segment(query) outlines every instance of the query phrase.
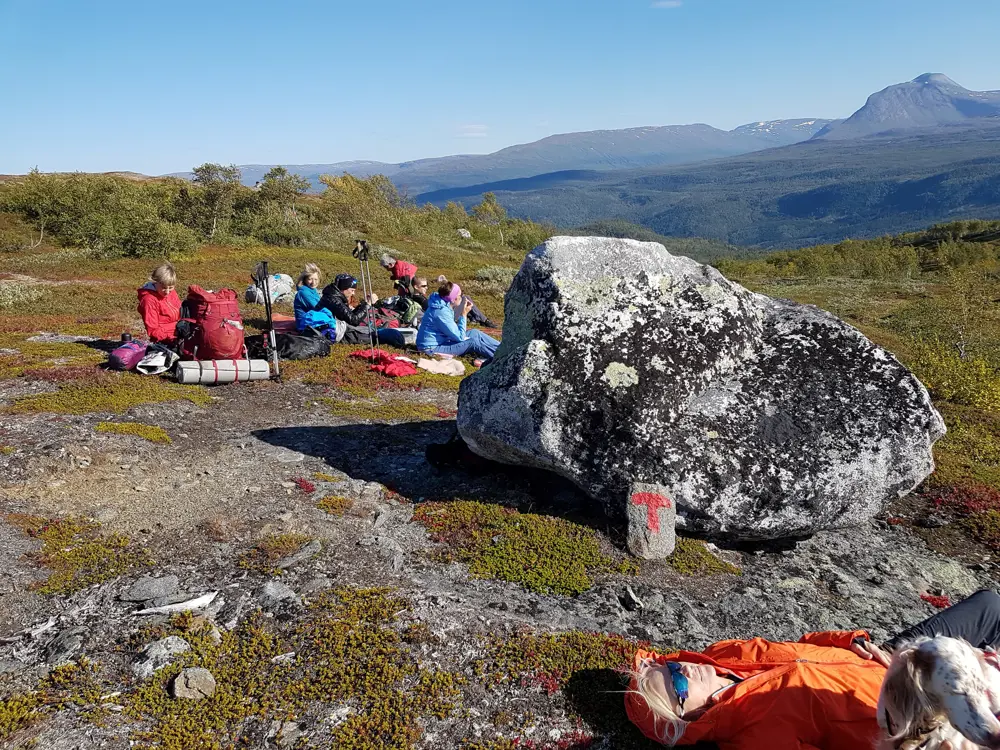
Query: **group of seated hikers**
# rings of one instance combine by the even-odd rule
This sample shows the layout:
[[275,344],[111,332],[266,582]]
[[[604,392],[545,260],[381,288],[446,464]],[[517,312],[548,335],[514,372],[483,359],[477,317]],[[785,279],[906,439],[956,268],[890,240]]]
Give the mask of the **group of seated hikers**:
[[[496,327],[461,289],[459,285],[439,276],[437,290],[428,295],[428,278],[416,276],[417,266],[383,254],[381,264],[389,273],[397,293],[396,299],[414,310],[411,319],[418,324],[416,347],[421,353],[449,357],[471,355],[485,364],[491,361],[499,345],[497,339],[469,327],[469,322],[491,327]],[[380,300],[373,292],[365,299],[357,299],[358,279],[347,273],[339,274],[321,290],[322,273],[318,265],[308,262],[299,275],[293,305],[296,330],[301,333],[318,333],[334,343],[361,345],[376,341],[402,348],[406,345],[403,333],[376,314],[373,308]],[[138,309],[151,342],[175,349],[186,333],[187,324],[182,309],[183,304],[176,292],[177,277],[173,264],[165,263],[153,270],[149,281],[138,290]]]
[[[699,652],[682,651],[664,655],[641,650],[635,654],[624,702],[629,719],[650,739],[667,746],[713,743],[723,750],[867,750],[874,748],[917,750],[974,750],[982,745],[970,740],[936,739],[938,727],[957,717],[931,698],[928,678],[915,658],[886,676],[891,657],[910,656],[921,639],[943,636],[962,640],[981,651],[983,669],[997,669],[996,647],[1000,646],[1000,594],[994,590],[984,590],[902,632],[880,646],[871,642],[866,631],[835,631],[806,634],[797,642],[770,642],[761,638],[721,641]],[[975,713],[973,705],[983,697],[966,693],[986,688],[982,680],[968,674],[949,688],[960,699],[957,711],[964,725],[954,727],[966,736],[970,729],[993,739],[985,746],[1000,747],[1000,733],[984,724],[995,723],[991,711]]]

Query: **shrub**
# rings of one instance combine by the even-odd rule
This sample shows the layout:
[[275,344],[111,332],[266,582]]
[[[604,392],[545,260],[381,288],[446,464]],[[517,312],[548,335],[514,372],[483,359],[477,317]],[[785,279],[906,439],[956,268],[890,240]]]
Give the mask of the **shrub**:
[[323,498],[318,502],[317,507],[330,515],[342,515],[353,507],[353,500],[342,496],[337,496],[331,495]]
[[961,358],[958,352],[936,345],[918,345],[909,361],[911,367],[935,398],[1000,414],[1000,372],[989,362],[979,357]]
[[5,280],[0,280],[0,309],[21,307],[49,296],[49,290],[45,285]]

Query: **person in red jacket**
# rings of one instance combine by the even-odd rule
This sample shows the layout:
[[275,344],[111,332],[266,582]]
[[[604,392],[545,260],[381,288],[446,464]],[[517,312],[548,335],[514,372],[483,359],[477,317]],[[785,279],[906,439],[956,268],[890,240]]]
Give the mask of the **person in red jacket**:
[[175,290],[176,282],[176,273],[172,264],[164,263],[152,271],[149,282],[138,290],[138,311],[142,319],[150,341],[172,348],[178,344],[177,325],[181,318],[181,302]]
[[411,292],[413,281],[418,269],[416,265],[405,261],[397,260],[387,254],[383,254],[380,260],[380,264],[388,271],[398,293],[404,296],[408,296]]

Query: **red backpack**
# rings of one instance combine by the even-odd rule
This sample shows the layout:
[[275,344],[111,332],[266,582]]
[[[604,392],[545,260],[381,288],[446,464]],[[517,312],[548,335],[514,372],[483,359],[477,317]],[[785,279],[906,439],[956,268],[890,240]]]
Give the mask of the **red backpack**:
[[207,291],[196,285],[188,287],[188,293],[185,303],[189,315],[187,319],[192,325],[192,334],[181,343],[182,359],[195,360],[246,359],[244,343],[244,327],[238,304],[237,291],[230,289],[223,289],[216,292]]

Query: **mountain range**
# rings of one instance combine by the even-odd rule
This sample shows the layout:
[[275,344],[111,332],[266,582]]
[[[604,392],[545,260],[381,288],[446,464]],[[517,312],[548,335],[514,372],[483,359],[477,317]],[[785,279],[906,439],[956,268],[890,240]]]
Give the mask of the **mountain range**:
[[[833,121],[813,118],[754,122],[727,132],[704,124],[676,125],[593,131],[553,135],[532,143],[511,146],[486,155],[458,155],[409,161],[396,164],[372,161],[352,161],[329,164],[283,165],[291,172],[301,175],[319,189],[319,176],[347,173],[360,177],[382,174],[393,180],[399,188],[412,195],[438,189],[532,176],[547,172],[581,169],[609,170],[678,164],[744,153],[806,141]],[[240,165],[244,184],[253,185],[274,165]],[[191,177],[190,173],[180,173],[174,176]]]

